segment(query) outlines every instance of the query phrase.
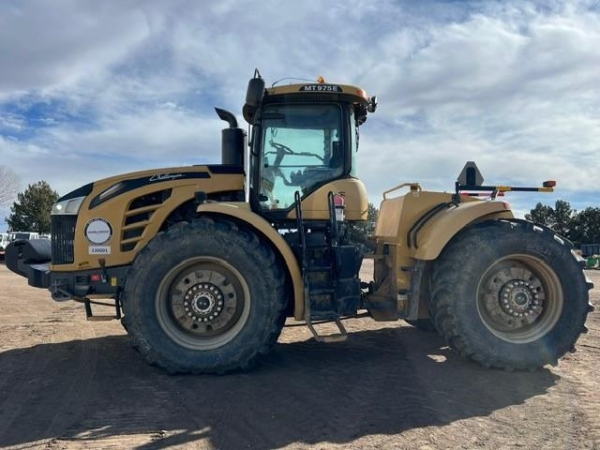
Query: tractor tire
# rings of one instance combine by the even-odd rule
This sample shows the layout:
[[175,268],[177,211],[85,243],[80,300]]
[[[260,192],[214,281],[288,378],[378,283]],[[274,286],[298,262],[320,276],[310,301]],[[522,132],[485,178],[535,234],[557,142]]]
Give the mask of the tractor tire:
[[425,332],[437,332],[437,331],[433,322],[430,318],[425,318],[427,319],[419,319],[411,320],[405,319],[405,322],[418,329]]
[[574,345],[581,333],[587,331],[584,325],[590,309],[588,290],[592,287],[582,270],[582,262],[577,260],[572,252],[573,245],[548,229],[520,220],[508,221],[502,220],[485,222],[463,231],[448,244],[433,267],[430,306],[436,327],[447,343],[463,357],[474,360],[486,367],[493,367],[509,370],[535,370],[547,364],[557,364],[559,358],[569,351],[574,351]]
[[128,275],[122,297],[124,313],[123,322],[130,336],[132,343],[150,364],[160,366],[170,373],[223,373],[251,368],[260,356],[267,353],[279,336],[285,320],[284,278],[271,247],[251,231],[239,228],[233,222],[203,218],[191,223],[180,223],[157,235],[137,256]]

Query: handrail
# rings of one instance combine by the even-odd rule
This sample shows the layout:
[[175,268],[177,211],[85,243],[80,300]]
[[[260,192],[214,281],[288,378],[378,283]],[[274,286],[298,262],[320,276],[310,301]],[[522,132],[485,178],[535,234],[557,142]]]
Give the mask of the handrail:
[[388,190],[383,193],[383,199],[386,200],[387,198],[387,194],[388,194],[404,187],[410,186],[411,191],[414,191],[421,192],[422,189],[419,183],[403,183],[401,184],[396,186]]

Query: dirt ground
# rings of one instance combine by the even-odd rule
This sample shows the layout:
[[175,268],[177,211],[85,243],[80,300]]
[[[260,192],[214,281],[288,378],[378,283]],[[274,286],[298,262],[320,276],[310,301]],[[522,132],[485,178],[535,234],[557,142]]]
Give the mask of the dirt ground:
[[25,280],[0,267],[0,447],[14,449],[141,449],[164,448],[231,449],[480,449],[600,449],[600,270],[587,273],[599,288],[591,291],[596,310],[588,318],[589,333],[581,337],[575,353],[566,355],[558,366],[531,373],[512,373],[485,369],[457,357],[436,334],[422,332],[403,323],[376,323],[364,318],[345,322],[352,333],[346,343],[316,344],[305,327],[286,327],[272,353],[252,372],[221,376],[170,376],[146,364],[128,344],[124,330],[117,321],[86,322],[83,306],[74,302],[54,303],[45,291],[28,287]]

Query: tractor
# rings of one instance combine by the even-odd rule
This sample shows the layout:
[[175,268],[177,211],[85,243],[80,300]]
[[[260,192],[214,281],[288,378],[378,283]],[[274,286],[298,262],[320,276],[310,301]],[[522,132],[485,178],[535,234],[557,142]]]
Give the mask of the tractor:
[[[350,239],[349,227],[367,219],[368,195],[358,176],[359,129],[377,108],[377,99],[356,86],[326,83],[321,77],[317,82],[267,86],[257,69],[249,82],[242,114],[249,128],[239,127],[234,113],[214,108],[227,125],[222,131],[221,163],[154,169],[120,175],[87,184],[61,197],[51,208],[51,241],[16,241],[6,249],[6,262],[9,269],[27,278],[29,285],[49,290],[54,301],[82,301],[88,318],[95,319],[92,308],[96,303],[110,304],[129,335],[131,343],[148,362],[172,373],[224,373],[251,368],[276,342],[288,317],[304,322],[318,342],[339,342],[348,336],[342,320],[364,314],[379,322],[404,320],[416,326],[437,331],[457,353],[486,367],[533,370],[556,361],[575,345],[591,308],[588,291],[592,286],[582,270],[585,263],[575,254],[571,243],[548,228],[514,217],[508,202],[496,198],[508,191],[553,191],[554,181],[535,187],[485,185],[475,163],[468,162],[451,192],[429,192],[416,183],[403,183],[385,192],[369,250]],[[358,278],[363,258],[374,259],[372,281]],[[332,322],[334,331],[323,332],[322,322]]]

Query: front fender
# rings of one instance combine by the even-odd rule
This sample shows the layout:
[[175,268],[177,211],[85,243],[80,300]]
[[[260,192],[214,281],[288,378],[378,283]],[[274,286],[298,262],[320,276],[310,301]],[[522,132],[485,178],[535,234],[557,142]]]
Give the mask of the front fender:
[[272,227],[270,223],[255,213],[251,211],[247,203],[242,203],[232,202],[230,203],[203,203],[197,209],[198,214],[215,214],[228,217],[232,220],[239,223],[244,223],[251,229],[258,233],[271,243],[274,248],[285,262],[287,272],[292,283],[294,298],[294,316],[296,320],[304,320],[304,285],[301,270],[297,260],[291,248],[279,233]]
[[438,257],[446,245],[459,231],[472,224],[486,220],[497,219],[512,219],[514,216],[507,203],[495,201],[478,201],[476,202],[465,202],[441,211],[432,217],[422,228],[417,235],[413,245],[414,249],[413,257],[422,260],[432,260]]

